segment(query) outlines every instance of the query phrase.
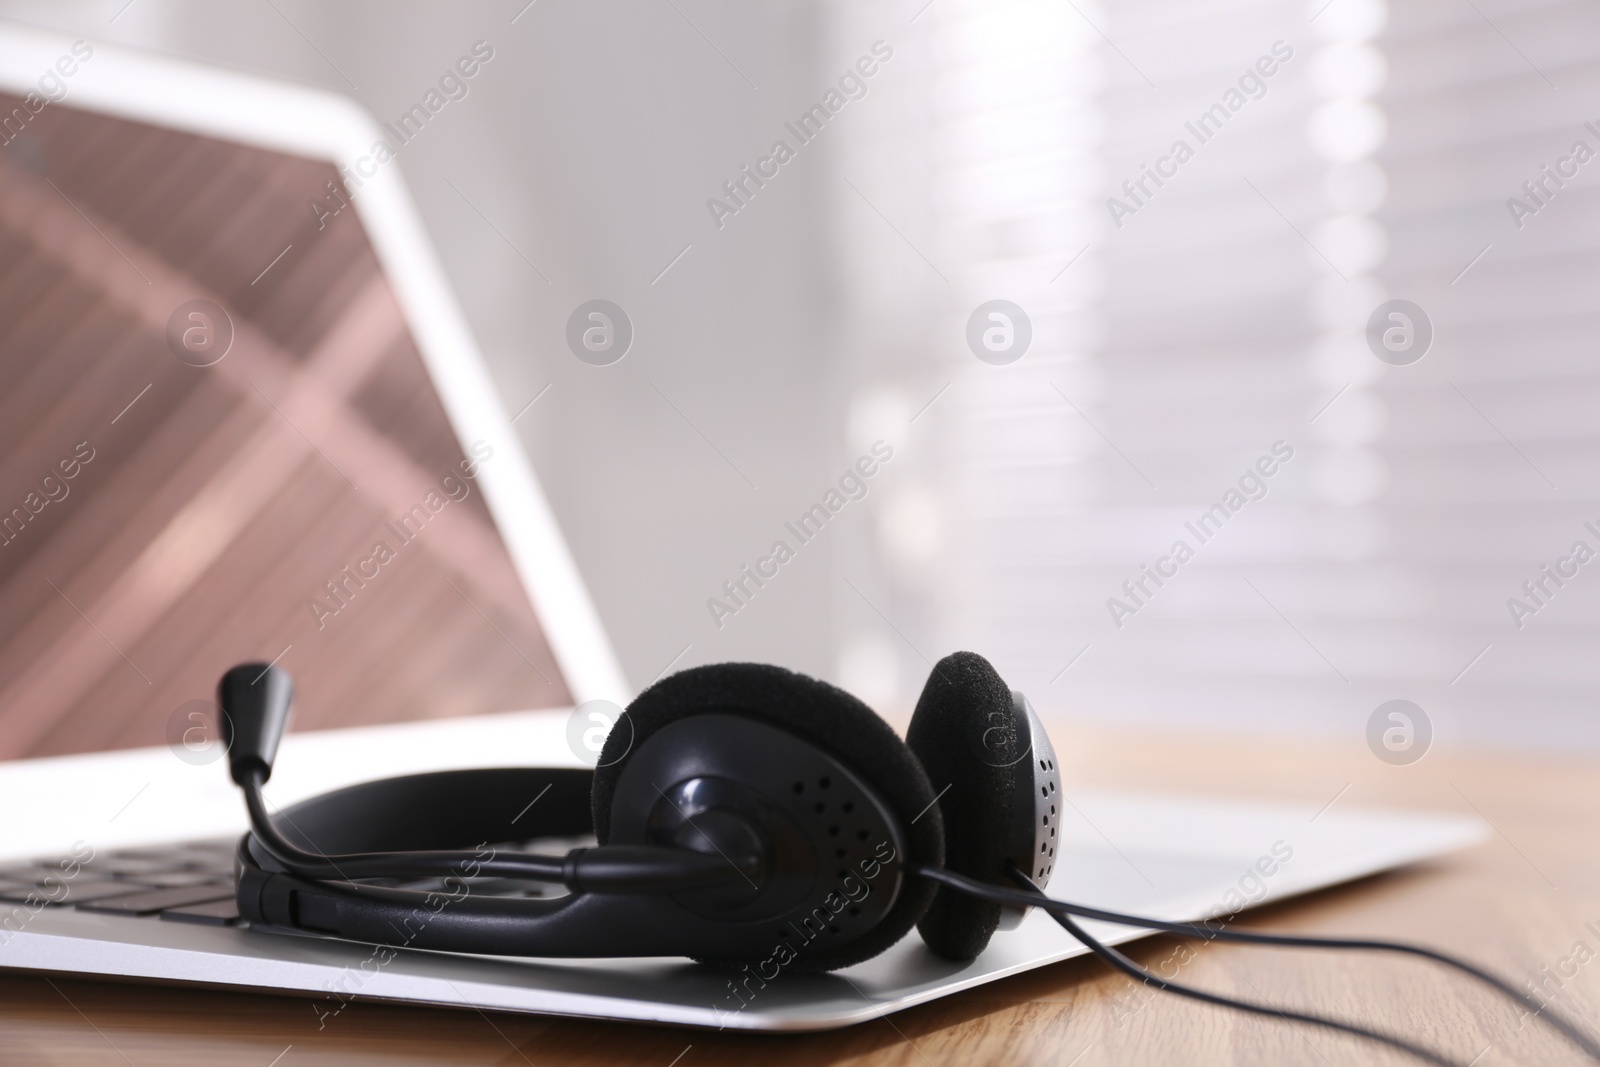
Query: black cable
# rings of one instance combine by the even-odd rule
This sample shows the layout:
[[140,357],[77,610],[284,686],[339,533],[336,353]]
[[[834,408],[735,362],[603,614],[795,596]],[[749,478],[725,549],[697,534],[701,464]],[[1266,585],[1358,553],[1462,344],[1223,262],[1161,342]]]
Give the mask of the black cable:
[[914,867],[910,871],[963,893],[996,903],[1018,907],[1037,906],[1055,916],[1070,915],[1127,926],[1145,927],[1163,932],[1207,939],[1268,946],[1384,951],[1406,954],[1428,959],[1462,972],[1517,1002],[1526,1005],[1596,1061],[1600,1063],[1600,1044],[1555,1010],[1544,1007],[1500,977],[1463,960],[1423,946],[1376,939],[1353,939],[1221,930],[1199,923],[1161,920],[1068,903],[1042,895],[1020,870],[1013,873],[1031,892],[1014,890],[979,882],[940,868]]
[[1207,1003],[1255,1014],[1308,1023],[1376,1041],[1405,1052],[1440,1067],[1459,1067],[1459,1063],[1427,1048],[1385,1033],[1327,1017],[1224,996],[1160,978],[1122,953],[1096,939],[1065,914],[1051,913],[1053,919],[1106,963],[1130,977],[1161,990]]
[[[1436,962],[1471,977],[1508,998],[1529,1007],[1531,1015],[1542,1018],[1581,1049],[1593,1060],[1600,1063],[1600,1044],[1586,1034],[1575,1024],[1553,1009],[1539,1004],[1530,994],[1517,989],[1506,980],[1457,957],[1420,945],[1376,939],[1340,938],[1265,933],[1214,929],[1204,924],[1182,923],[1130,923],[1119,919],[1105,918],[1124,925],[1147,925],[1168,932],[1202,937],[1207,939],[1264,946],[1384,951],[1410,955]],[[1098,914],[1083,914],[1084,918],[1102,918],[1116,913],[1103,912]],[[1134,916],[1123,916],[1127,920],[1134,920]]]

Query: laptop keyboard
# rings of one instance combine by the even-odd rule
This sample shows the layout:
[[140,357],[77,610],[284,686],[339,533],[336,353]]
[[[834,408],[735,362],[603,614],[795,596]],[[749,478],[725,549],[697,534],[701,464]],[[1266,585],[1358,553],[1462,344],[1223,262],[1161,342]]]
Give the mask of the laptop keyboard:
[[[67,877],[61,856],[24,863],[0,864],[0,902],[70,908],[88,912],[226,926],[239,922],[233,869],[237,838],[227,838],[101,853]],[[537,897],[563,893],[564,889],[493,877],[466,878],[472,895]],[[442,877],[406,881],[375,879],[374,883],[415,890],[459,891],[459,886],[447,887]],[[593,839],[573,839],[570,844],[593,844]],[[529,843],[519,843],[509,847],[526,847]]]
[[107,914],[148,917],[228,926],[239,920],[234,891],[233,857],[237,839],[219,839],[163,847],[134,849],[98,854],[68,878],[59,856],[27,863],[0,865],[0,901],[16,904],[46,905]]

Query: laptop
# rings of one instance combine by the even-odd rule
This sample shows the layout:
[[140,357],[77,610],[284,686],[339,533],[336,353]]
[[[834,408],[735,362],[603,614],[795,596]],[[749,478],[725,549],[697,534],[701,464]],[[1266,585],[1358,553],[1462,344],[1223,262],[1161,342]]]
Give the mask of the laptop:
[[[750,996],[735,994],[725,974],[681,959],[538,960],[403,950],[374,968],[373,946],[247,926],[234,907],[230,852],[247,823],[214,730],[217,676],[240,660],[274,661],[296,676],[302,696],[267,793],[274,808],[371,777],[514,762],[582,766],[589,701],[625,702],[632,695],[513,425],[539,410],[496,392],[399,174],[408,136],[336,95],[0,24],[0,969],[249,989],[306,998],[320,1026],[355,998],[746,1030],[797,1031],[844,1026],[1077,955],[1084,950],[1036,909],[969,964],[938,959],[912,934],[882,956],[834,974],[787,976]],[[1253,804],[1073,789],[1068,782],[1053,895],[1178,920],[1230,913],[1438,855],[1481,839],[1480,823],[1449,816]],[[1087,924],[1112,943],[1147,932]]]

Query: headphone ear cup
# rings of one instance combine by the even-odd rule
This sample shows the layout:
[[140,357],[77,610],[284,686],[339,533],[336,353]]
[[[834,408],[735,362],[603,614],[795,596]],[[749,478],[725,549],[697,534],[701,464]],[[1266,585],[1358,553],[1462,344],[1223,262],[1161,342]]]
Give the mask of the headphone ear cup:
[[[827,683],[771,665],[732,662],[691,668],[657,682],[635,699],[608,736],[596,767],[592,798],[593,825],[600,844],[606,844],[611,827],[613,799],[627,762],[654,734],[671,724],[698,715],[731,714],[771,724],[817,747],[848,767],[877,794],[898,820],[909,855],[900,858],[902,863],[943,864],[945,834],[933,790],[920,764],[887,723],[857,698]],[[836,951],[804,954],[790,967],[803,970],[828,970],[868,959],[899,941],[923,914],[934,895],[935,884],[921,878],[905,878],[895,903],[877,926]]]
[[[907,736],[907,744],[922,765],[937,795],[944,818],[946,869],[990,884],[1009,884],[1006,849],[1011,838],[1016,777],[1029,769],[1007,759],[985,758],[987,730],[1014,722],[1013,699],[1010,688],[986,658],[971,652],[956,652],[936,663],[920,697]],[[939,955],[956,960],[971,960],[984,950],[999,924],[1002,907],[941,887],[917,927],[926,945]]]

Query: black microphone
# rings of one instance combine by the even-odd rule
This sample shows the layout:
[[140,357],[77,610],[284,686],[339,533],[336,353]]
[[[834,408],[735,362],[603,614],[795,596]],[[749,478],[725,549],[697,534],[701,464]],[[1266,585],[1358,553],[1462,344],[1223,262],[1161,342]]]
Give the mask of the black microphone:
[[218,693],[221,716],[219,727],[229,755],[231,777],[236,784],[245,786],[253,781],[263,783],[269,779],[279,743],[289,719],[293,698],[293,684],[288,674],[269,664],[250,663],[236,666],[225,673],[219,682]]

